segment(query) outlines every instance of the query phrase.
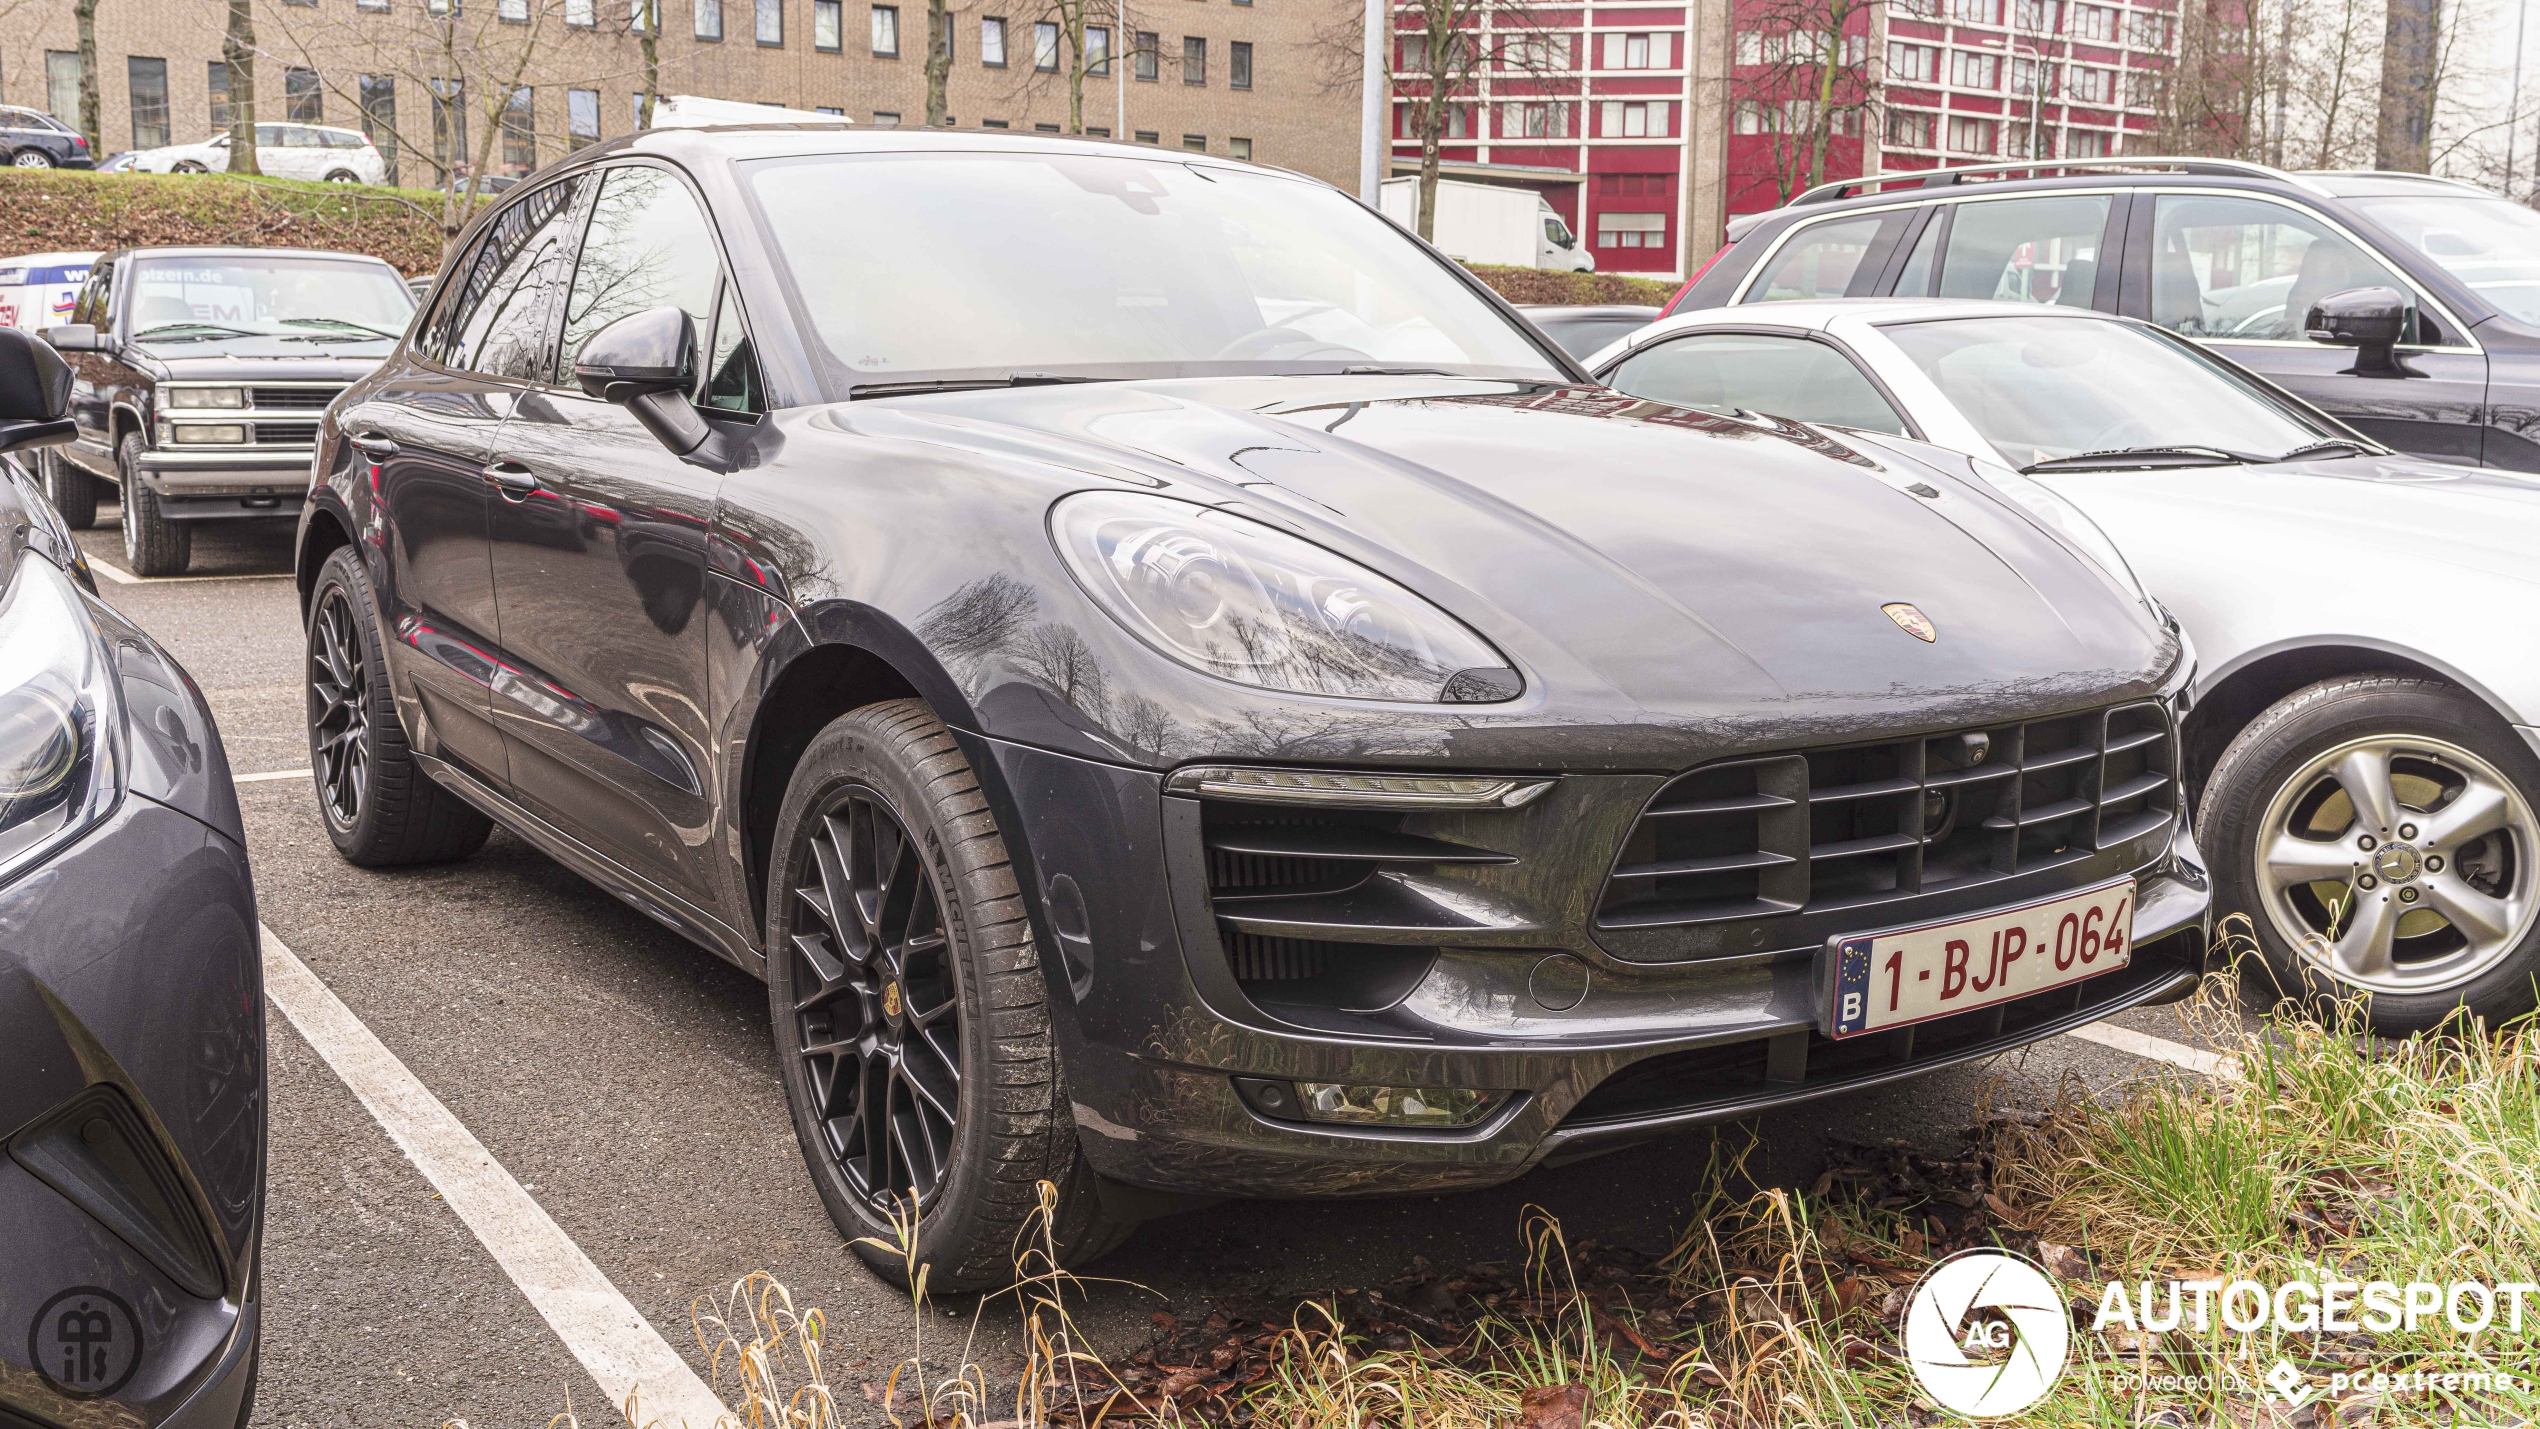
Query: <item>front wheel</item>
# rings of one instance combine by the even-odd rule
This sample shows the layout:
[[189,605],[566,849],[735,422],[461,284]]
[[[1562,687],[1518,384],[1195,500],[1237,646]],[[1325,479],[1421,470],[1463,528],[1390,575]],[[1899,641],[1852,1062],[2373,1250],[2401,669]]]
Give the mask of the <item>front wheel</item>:
[[127,433],[118,444],[117,458],[121,493],[123,543],[127,566],[136,576],[157,577],[181,575],[190,563],[192,527],[167,520],[158,496],[142,478],[138,461],[147,448],[139,432]]
[[354,184],[360,182],[359,176],[350,170],[337,169],[329,172],[324,176],[326,182],[341,184]]
[[208,172],[206,166],[198,162],[190,160],[178,162],[171,166],[170,172],[180,174],[203,174]]
[[946,727],[918,700],[868,705],[829,724],[802,755],[780,810],[768,891],[769,996],[773,1030],[799,1143],[829,1214],[867,1264],[892,1282],[909,1284],[908,1260],[862,1239],[898,1243],[898,1222],[916,1218],[915,1255],[938,1290],[980,1290],[1011,1283],[1013,1261],[1038,1205],[1037,1182],[1052,1181],[1060,1193],[1054,1236],[1063,1262],[1077,1265],[1114,1247],[1133,1225],[1106,1216],[1080,1149],[1050,1023],[1047,987],[1005,848],[976,779]]
[[2228,747],[2206,783],[2199,837],[2212,858],[2221,904],[2250,913],[2260,950],[2254,989],[2320,1006],[2338,997],[2361,998],[2372,1030],[2394,1036],[2432,1030],[2463,1008],[2495,1026],[2533,1010],[2540,962],[2540,828],[2533,801],[2540,788],[2540,762],[2506,722],[2465,691],[2435,680],[2372,675],[2328,680],[2290,695],[2253,720]]

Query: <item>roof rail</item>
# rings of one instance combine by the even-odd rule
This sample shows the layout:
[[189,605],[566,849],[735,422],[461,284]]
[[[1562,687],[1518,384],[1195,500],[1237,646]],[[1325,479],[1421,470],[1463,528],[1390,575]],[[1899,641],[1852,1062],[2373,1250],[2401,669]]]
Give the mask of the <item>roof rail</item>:
[[2159,156],[2117,156],[2103,159],[2070,161],[2013,161],[1925,170],[1894,171],[1818,185],[1789,200],[1791,205],[1830,202],[1878,190],[1890,184],[1913,184],[1919,187],[1949,187],[1969,178],[1988,178],[2023,172],[2039,177],[2130,170],[2168,170],[2194,174],[2212,174],[2273,178],[2302,184],[2299,177],[2257,162],[2224,158]]
[[2497,196],[2494,191],[2470,181],[2450,177],[2407,171],[2372,169],[2353,169],[2341,170],[2316,169],[2298,171],[2299,176],[2312,177],[2372,178],[2390,178],[2437,183],[2471,190],[2487,196]]

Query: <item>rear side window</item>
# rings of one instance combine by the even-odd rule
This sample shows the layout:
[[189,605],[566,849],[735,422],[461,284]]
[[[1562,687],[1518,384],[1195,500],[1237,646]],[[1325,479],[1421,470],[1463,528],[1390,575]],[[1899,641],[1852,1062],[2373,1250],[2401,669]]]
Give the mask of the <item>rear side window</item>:
[[1840,298],[1853,290],[1857,276],[1863,293],[1876,274],[1863,271],[1863,265],[1890,215],[1876,214],[1812,225],[1799,230],[1767,260],[1767,269],[1749,286],[1743,301],[1749,302]]
[[465,284],[436,319],[445,335],[441,359],[446,365],[515,380],[538,380],[548,368],[544,360],[553,298],[568,269],[574,203],[585,181],[580,178],[540,187],[496,216],[476,251]]
[[1758,334],[1704,332],[1649,345],[1626,360],[1608,378],[1609,385],[1633,397],[1725,413],[1740,410],[1906,436],[1907,426],[1870,380],[1836,347],[1809,339]]
[[2045,196],[1958,204],[1950,224],[1940,276],[1939,297],[2011,301],[2090,308],[2095,290],[2100,248],[2112,202],[2105,194]]

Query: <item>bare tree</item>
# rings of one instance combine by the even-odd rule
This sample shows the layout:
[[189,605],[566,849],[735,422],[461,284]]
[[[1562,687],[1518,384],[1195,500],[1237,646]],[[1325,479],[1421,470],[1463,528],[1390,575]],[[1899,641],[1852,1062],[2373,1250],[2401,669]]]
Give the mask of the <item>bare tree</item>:
[[[1532,7],[1501,0],[1396,0],[1388,40],[1396,49],[1394,91],[1405,99],[1412,135],[1421,145],[1414,229],[1424,239],[1434,240],[1436,198],[1444,144],[1451,139],[1478,139],[1491,117],[1476,104],[1485,80],[1502,76],[1537,81],[1522,86],[1566,119],[1571,94],[1537,93],[1545,77],[1578,67],[1574,47],[1582,38],[1571,31],[1547,27]],[[1566,138],[1564,133],[1525,137]],[[1407,29],[1399,22],[1406,17],[1415,23]]]
[[1769,142],[1773,181],[1780,201],[1825,181],[1832,142],[1839,136],[1862,137],[1883,105],[1868,49],[1883,0],[1751,0],[1739,7],[1739,32],[1730,89],[1734,115],[1744,115]]
[[628,29],[638,40],[642,82],[641,105],[637,123],[639,130],[653,127],[655,109],[660,97],[660,75],[659,42],[661,30],[661,0],[629,0]]
[[2439,93],[2442,8],[2438,0],[2388,0],[2380,80],[2380,121],[2376,142],[2375,168],[2424,172],[2429,169],[2434,113]]
[[97,0],[75,0],[76,48],[79,69],[78,92],[79,124],[82,133],[87,137],[91,153],[102,159],[105,153],[102,132],[102,117],[97,70],[98,61],[95,31],[95,15]]
[[228,0],[226,28],[222,44],[228,90],[229,143],[227,173],[253,176],[261,173],[256,144],[255,110],[256,104],[255,38],[251,0]]
[[2268,43],[2264,12],[2253,0],[2185,0],[2178,13],[2178,50],[2158,107],[2158,148],[2166,152],[2264,161],[2268,150],[2264,113],[2276,69],[2286,58]]
[[[1031,64],[1024,71],[1024,88],[1029,88],[1054,73],[1066,89],[1068,100],[1067,133],[1084,134],[1084,83],[1088,77],[1109,76],[1122,84],[1127,80],[1116,68],[1124,53],[1127,36],[1111,33],[1111,23],[1120,11],[1114,0],[1042,0],[1043,7],[1033,24]],[[935,108],[937,91],[931,68],[936,54],[930,53],[929,87],[930,123],[937,122]],[[1045,52],[1040,26],[1053,27],[1053,48]],[[1093,48],[1090,37],[1097,30],[1106,36],[1101,48]]]
[[928,48],[924,66],[926,124],[931,127],[943,127],[949,123],[947,88],[951,68],[953,12],[948,9],[945,0],[927,0]]

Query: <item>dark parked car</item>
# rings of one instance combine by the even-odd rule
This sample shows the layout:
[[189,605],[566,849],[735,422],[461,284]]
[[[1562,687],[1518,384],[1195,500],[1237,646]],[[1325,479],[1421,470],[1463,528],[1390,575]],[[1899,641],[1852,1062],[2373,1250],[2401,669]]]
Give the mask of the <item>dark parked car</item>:
[[1521,305],[1518,310],[1540,331],[1574,359],[1583,359],[1658,319],[1662,310],[1656,307],[1637,305]]
[[0,106],[0,154],[8,165],[19,168],[92,168],[96,161],[86,137],[64,123],[40,111],[14,106]]
[[[2391,447],[2452,462],[2540,472],[2540,213],[2464,183],[2402,173],[2285,172],[2232,160],[2134,158],[2053,166],[1998,164],[1824,184],[1782,208],[1731,223],[1732,244],[1712,259],[1667,311],[1793,299],[1898,295],[2022,301],[2100,309],[2146,320],[2195,339]],[[2313,307],[2345,294],[2334,330],[2310,330]],[[2391,333],[2390,341],[2357,343],[2366,327]]]
[[2205,951],[2206,886],[2178,809],[2173,702],[2193,664],[2181,635],[2138,590],[1985,486],[1787,424],[1698,413],[1605,392],[1469,275],[1325,184],[1228,160],[1034,136],[771,129],[650,132],[585,149],[488,210],[409,338],[328,414],[300,548],[313,760],[324,823],[346,859],[371,866],[466,856],[496,822],[769,984],[771,1022],[802,1148],[837,1225],[866,1237],[913,1208],[936,1286],[998,1282],[1043,1179],[1062,1188],[1058,1245],[1081,1260],[1187,1197],[1437,1192],[2001,1050],[2192,986]]
[[266,1111],[263,1006],[256,910],[235,793],[213,720],[193,682],[146,635],[98,600],[78,550],[20,462],[30,444],[65,437],[69,371],[31,335],[0,330],[0,467],[0,1226],[0,1424],[113,1424],[228,1429],[246,1422],[257,1358]]
[[76,441],[43,453],[44,482],[59,511],[76,530],[92,526],[102,494],[120,487],[125,555],[130,569],[144,576],[180,575],[189,563],[194,523],[210,520],[294,518],[304,498],[318,417],[338,393],[386,354],[413,314],[414,299],[395,269],[373,257],[311,250],[201,247],[121,249],[97,257],[69,324],[43,334],[73,362]]

